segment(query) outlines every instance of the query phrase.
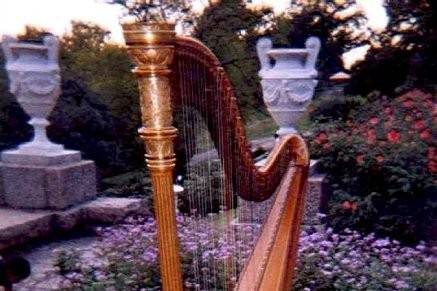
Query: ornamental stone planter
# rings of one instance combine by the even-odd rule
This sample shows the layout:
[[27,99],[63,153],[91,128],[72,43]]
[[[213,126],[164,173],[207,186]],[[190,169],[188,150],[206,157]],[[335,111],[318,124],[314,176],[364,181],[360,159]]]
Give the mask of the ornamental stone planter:
[[30,123],[34,129],[34,137],[30,142],[20,145],[18,149],[4,151],[1,155],[0,169],[3,182],[3,203],[8,206],[17,208],[62,209],[78,203],[95,197],[96,189],[95,167],[93,161],[82,161],[80,151],[67,150],[61,145],[52,143],[47,137],[46,128],[49,124],[46,118],[52,110],[60,94],[60,71],[58,63],[58,39],[52,35],[44,38],[43,44],[37,44],[20,42],[6,35],[1,42],[6,59],[6,69],[8,73],[10,84],[10,91],[16,96],[19,103],[31,118]]
[[257,44],[257,50],[261,65],[261,69],[259,73],[263,90],[263,95],[264,101],[270,113],[280,127],[276,134],[281,136],[290,133],[296,133],[296,123],[312,100],[315,88],[318,82],[316,78],[318,73],[315,66],[320,48],[320,42],[318,38],[314,37],[309,37],[306,42],[304,49],[272,49],[272,43],[270,39],[266,38],[261,38]]

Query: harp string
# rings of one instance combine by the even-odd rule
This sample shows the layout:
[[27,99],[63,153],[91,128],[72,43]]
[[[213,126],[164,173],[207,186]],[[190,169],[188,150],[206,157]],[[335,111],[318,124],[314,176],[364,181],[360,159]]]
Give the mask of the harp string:
[[[238,232],[243,227],[237,224],[241,221],[251,221],[255,215],[252,202],[243,205],[246,211],[241,213],[236,197],[239,192],[250,185],[248,181],[249,175],[238,166],[244,161],[239,155],[238,144],[232,137],[232,121],[228,102],[224,102],[224,98],[232,98],[232,92],[224,85],[224,77],[220,74],[211,75],[210,69],[188,54],[179,53],[177,65],[180,104],[177,109],[181,115],[180,132],[183,136],[183,147],[186,159],[184,167],[185,175],[184,186],[186,190],[187,212],[191,217],[196,233],[201,233],[205,221],[217,226],[222,232],[220,238],[214,237],[214,245],[225,245],[230,248],[221,258],[211,257],[203,261],[201,249],[194,247],[190,250],[194,259],[192,267],[194,281],[189,290],[232,290],[235,286],[238,275],[248,254],[246,245],[253,245],[253,239],[248,231]],[[249,209],[249,217],[244,217]],[[216,178],[211,174],[218,174]],[[217,212],[212,215],[208,212]],[[228,162],[221,160],[226,158]]]

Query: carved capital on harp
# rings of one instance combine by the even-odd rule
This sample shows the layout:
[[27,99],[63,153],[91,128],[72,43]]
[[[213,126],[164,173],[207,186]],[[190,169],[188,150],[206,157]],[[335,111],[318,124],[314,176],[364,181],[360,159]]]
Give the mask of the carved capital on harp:
[[134,69],[134,73],[141,75],[153,74],[157,74],[161,73],[166,74],[170,73],[169,66],[173,63],[174,49],[174,43],[176,35],[174,29],[174,24],[164,23],[132,23],[132,24],[123,24],[123,31],[129,54],[132,60],[138,66]]
[[174,53],[174,46],[169,45],[165,45],[157,46],[152,45],[144,47],[133,47],[129,49],[129,53],[136,64],[138,65],[134,72],[138,74],[157,73],[170,73],[170,70],[167,68],[172,64]]

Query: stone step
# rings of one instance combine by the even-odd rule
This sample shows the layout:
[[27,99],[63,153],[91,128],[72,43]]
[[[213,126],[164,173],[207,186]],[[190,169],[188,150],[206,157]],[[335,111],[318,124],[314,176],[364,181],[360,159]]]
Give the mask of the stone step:
[[97,199],[74,207],[64,211],[29,210],[6,208],[0,208],[0,251],[28,242],[33,239],[42,238],[55,233],[72,229],[77,226],[87,223],[115,223],[120,221],[129,215],[144,214],[149,214],[145,200],[132,198],[111,198],[107,197]]

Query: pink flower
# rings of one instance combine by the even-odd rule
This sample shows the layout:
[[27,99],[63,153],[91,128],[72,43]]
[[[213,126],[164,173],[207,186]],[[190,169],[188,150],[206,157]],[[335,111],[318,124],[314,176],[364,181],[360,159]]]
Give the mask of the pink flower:
[[437,162],[434,160],[429,160],[428,163],[428,170],[432,173],[436,173],[437,171]]
[[416,129],[421,129],[425,127],[426,125],[424,120],[422,119],[418,119],[420,120],[416,120],[413,124],[413,128]]
[[402,102],[402,106],[408,108],[412,107],[414,104],[413,99],[412,101],[409,97],[408,99],[406,99]]
[[426,140],[431,139],[431,135],[432,137],[430,130],[428,129],[424,129],[426,130],[421,131],[419,135],[421,139]]
[[372,117],[369,121],[370,124],[375,125],[379,122],[379,119],[376,117]]
[[389,107],[385,107],[384,109],[384,113],[388,115],[391,115],[393,112],[393,108]]

